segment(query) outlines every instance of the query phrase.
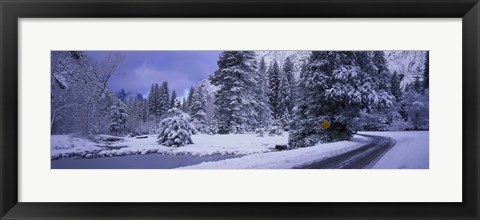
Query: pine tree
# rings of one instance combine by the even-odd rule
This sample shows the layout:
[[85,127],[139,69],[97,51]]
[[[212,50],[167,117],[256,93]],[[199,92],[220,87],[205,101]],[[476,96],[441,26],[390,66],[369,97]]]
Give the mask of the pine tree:
[[143,122],[147,122],[148,118],[148,107],[147,100],[143,100],[141,101],[142,107],[142,118]]
[[280,127],[286,130],[288,130],[288,126],[290,121],[290,110],[292,98],[291,95],[291,88],[289,84],[288,79],[286,74],[282,72],[280,78],[280,85],[278,91],[278,97],[277,95],[278,101],[277,100],[278,106],[278,111],[277,111],[279,122],[280,120]]
[[110,120],[109,131],[114,135],[120,135],[125,133],[126,132],[126,128],[128,117],[125,104],[120,101],[118,101],[110,107]]
[[168,110],[170,107],[169,95],[168,82],[166,81],[164,81],[161,86],[159,92],[159,109],[160,115],[165,114]]
[[198,131],[205,132],[206,122],[206,106],[207,102],[206,97],[206,90],[204,84],[200,84],[194,91],[194,92],[191,99],[192,99],[189,111],[195,127]]
[[257,79],[258,85],[257,84],[258,92],[257,90],[258,107],[257,111],[258,115],[258,124],[263,130],[268,128],[271,120],[272,114],[271,109],[269,103],[269,91],[268,80],[267,69],[265,61],[263,57],[262,56],[261,62],[260,60],[259,67],[257,73],[258,81]]
[[218,62],[218,69],[213,75],[211,79],[211,83],[219,87],[215,99],[215,104],[214,119],[218,124],[218,132],[221,134],[227,134],[232,132],[237,133],[241,133],[245,131],[253,130],[253,126],[257,123],[257,115],[255,111],[255,87],[257,84],[254,77],[257,67],[255,51],[225,51],[220,54]]
[[170,101],[170,107],[168,108],[173,108],[175,103],[176,98],[177,98],[176,92],[177,91],[173,90]]
[[161,113],[160,103],[161,105],[160,89],[159,85],[155,83],[154,85],[153,83],[147,100],[148,104],[148,112],[149,116],[154,118],[157,119],[161,116],[162,112]]
[[192,86],[191,86],[189,91],[186,103],[185,110],[186,110],[185,112],[189,114],[191,113],[189,111],[191,104],[194,91],[194,87]]
[[148,109],[149,115],[153,115],[155,113],[156,109],[156,102],[155,104],[156,99],[155,94],[156,96],[155,89],[155,84],[152,84],[151,87],[147,100]]
[[424,64],[423,79],[423,88],[425,89],[429,89],[429,51],[426,51]]
[[287,57],[285,60],[283,67],[283,73],[285,74],[288,84],[289,88],[289,100],[287,100],[288,112],[290,115],[292,112],[293,108],[295,104],[296,88],[296,82],[294,74],[294,64],[290,58],[291,57]]
[[371,81],[376,83],[375,87],[379,89],[381,91],[383,91],[387,93],[391,92],[391,76],[390,71],[388,67],[387,61],[385,57],[385,53],[382,51],[374,51],[373,54],[372,61],[374,66],[376,70],[374,77],[374,81]]
[[[295,111],[295,115],[289,137],[289,145],[293,148],[311,146],[319,142],[327,142],[344,140],[348,139],[353,135],[352,122],[355,118],[359,116],[361,110],[371,108],[385,108],[390,107],[393,103],[393,97],[388,90],[384,89],[380,84],[381,78],[378,74],[378,68],[374,65],[372,52],[366,52],[321,51],[312,53],[308,63],[302,71],[299,83],[300,103]],[[325,127],[321,125],[325,122],[331,126]]]
[[272,113],[273,119],[278,119],[279,115],[278,102],[278,97],[280,82],[280,70],[277,62],[275,61],[273,65],[271,65],[268,72],[268,76],[269,80],[268,79],[269,85],[269,100],[270,106]]

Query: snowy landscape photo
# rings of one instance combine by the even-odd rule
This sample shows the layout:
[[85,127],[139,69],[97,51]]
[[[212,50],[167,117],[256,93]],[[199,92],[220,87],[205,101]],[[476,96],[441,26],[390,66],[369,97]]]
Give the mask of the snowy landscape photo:
[[429,51],[275,51],[51,51],[51,141],[50,150],[51,169],[429,169]]

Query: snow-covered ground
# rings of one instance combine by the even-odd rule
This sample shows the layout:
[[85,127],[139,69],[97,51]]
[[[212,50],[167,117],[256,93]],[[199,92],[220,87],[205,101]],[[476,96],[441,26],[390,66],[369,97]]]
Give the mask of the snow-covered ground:
[[365,134],[384,136],[392,138],[396,140],[396,144],[373,166],[373,169],[429,169],[429,131],[406,131],[404,132],[359,132]]
[[[303,166],[356,149],[370,142],[369,138],[357,135],[350,141],[346,141],[324,144],[318,144],[312,147],[303,148],[285,151],[277,151],[273,149],[276,144],[287,144],[288,134],[286,133],[282,136],[273,136],[258,137],[254,134],[207,135],[201,134],[192,136],[194,144],[178,147],[168,147],[157,144],[155,134],[143,139],[127,138],[108,144],[104,141],[95,141],[64,135],[51,135],[51,155],[52,159],[72,157],[100,157],[155,153],[170,155],[182,155],[186,154],[196,156],[221,155],[230,154],[244,156],[242,157],[202,163],[181,168],[188,169],[284,169]],[[389,137],[396,140],[396,144],[379,159],[372,168],[377,169],[429,169],[429,131],[406,131],[404,132],[358,132],[362,134],[375,135]],[[98,137],[104,140],[109,138],[109,136]]]
[[90,157],[94,154],[99,152],[103,149],[101,147],[97,146],[98,144],[90,140],[83,138],[74,137],[69,135],[51,135],[51,155],[52,159],[58,158],[63,156],[64,157],[79,156],[86,157]]
[[230,159],[212,162],[205,162],[192,166],[182,167],[185,169],[285,169],[297,167],[314,163],[333,156],[356,149],[370,142],[371,139],[361,136],[356,135],[351,140],[325,144],[318,144],[312,147],[301,148],[292,150],[276,152],[262,153],[250,155],[239,158]]
[[178,147],[167,147],[156,143],[156,135],[151,135],[143,139],[129,138],[109,144],[102,142],[95,142],[85,139],[72,137],[67,135],[51,135],[51,159],[74,157],[92,157],[115,156],[121,156],[135,154],[160,153],[163,154],[188,154],[196,156],[203,156],[219,154],[226,154],[245,155],[273,151],[276,144],[286,144],[288,139],[288,134],[286,133],[282,136],[269,136],[259,137],[255,134],[240,134],[218,135],[212,135],[200,134],[192,136],[194,144]]

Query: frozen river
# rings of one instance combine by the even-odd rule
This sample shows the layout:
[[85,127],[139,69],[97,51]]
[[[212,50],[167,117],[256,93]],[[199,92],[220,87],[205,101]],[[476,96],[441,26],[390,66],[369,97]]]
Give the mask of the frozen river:
[[211,161],[216,161],[238,157],[237,155],[221,155],[201,156],[179,155],[146,154],[148,155],[133,155],[112,157],[96,158],[87,159],[83,158],[75,159],[71,159],[51,160],[51,169],[169,169],[192,165],[198,164],[202,162]]

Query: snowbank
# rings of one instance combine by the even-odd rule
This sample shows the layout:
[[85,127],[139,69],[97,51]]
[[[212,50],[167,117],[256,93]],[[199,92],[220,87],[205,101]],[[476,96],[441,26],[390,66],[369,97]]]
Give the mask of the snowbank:
[[357,135],[353,137],[351,141],[346,141],[324,144],[318,144],[314,146],[285,151],[264,153],[260,153],[246,156],[239,158],[230,159],[212,162],[205,162],[195,165],[179,168],[182,169],[260,169],[285,169],[299,167],[309,164],[356,149],[372,141],[369,138]]
[[79,157],[77,156],[84,157],[89,157],[101,151],[103,149],[96,144],[98,143],[85,139],[71,136],[67,135],[51,135],[51,155],[52,159],[57,159],[61,157]]
[[157,138],[156,135],[151,135],[146,138],[140,139],[127,137],[115,142],[107,142],[102,140],[102,138],[97,138],[95,142],[84,139],[77,138],[73,138],[67,135],[51,135],[51,159],[74,157],[96,157],[121,156],[135,154],[141,154],[156,153],[174,155],[183,154],[187,154],[195,156],[205,156],[219,154],[223,155],[227,154],[244,155],[273,151],[276,144],[285,144],[289,141],[286,133],[282,136],[273,136],[257,137],[256,134],[240,134],[218,135],[208,135],[204,134],[192,135],[194,144],[187,145],[180,147],[167,147],[156,143]]
[[373,169],[429,169],[429,131],[406,131],[404,132],[360,132],[364,134],[383,136],[392,138],[396,140],[396,144],[373,166]]

